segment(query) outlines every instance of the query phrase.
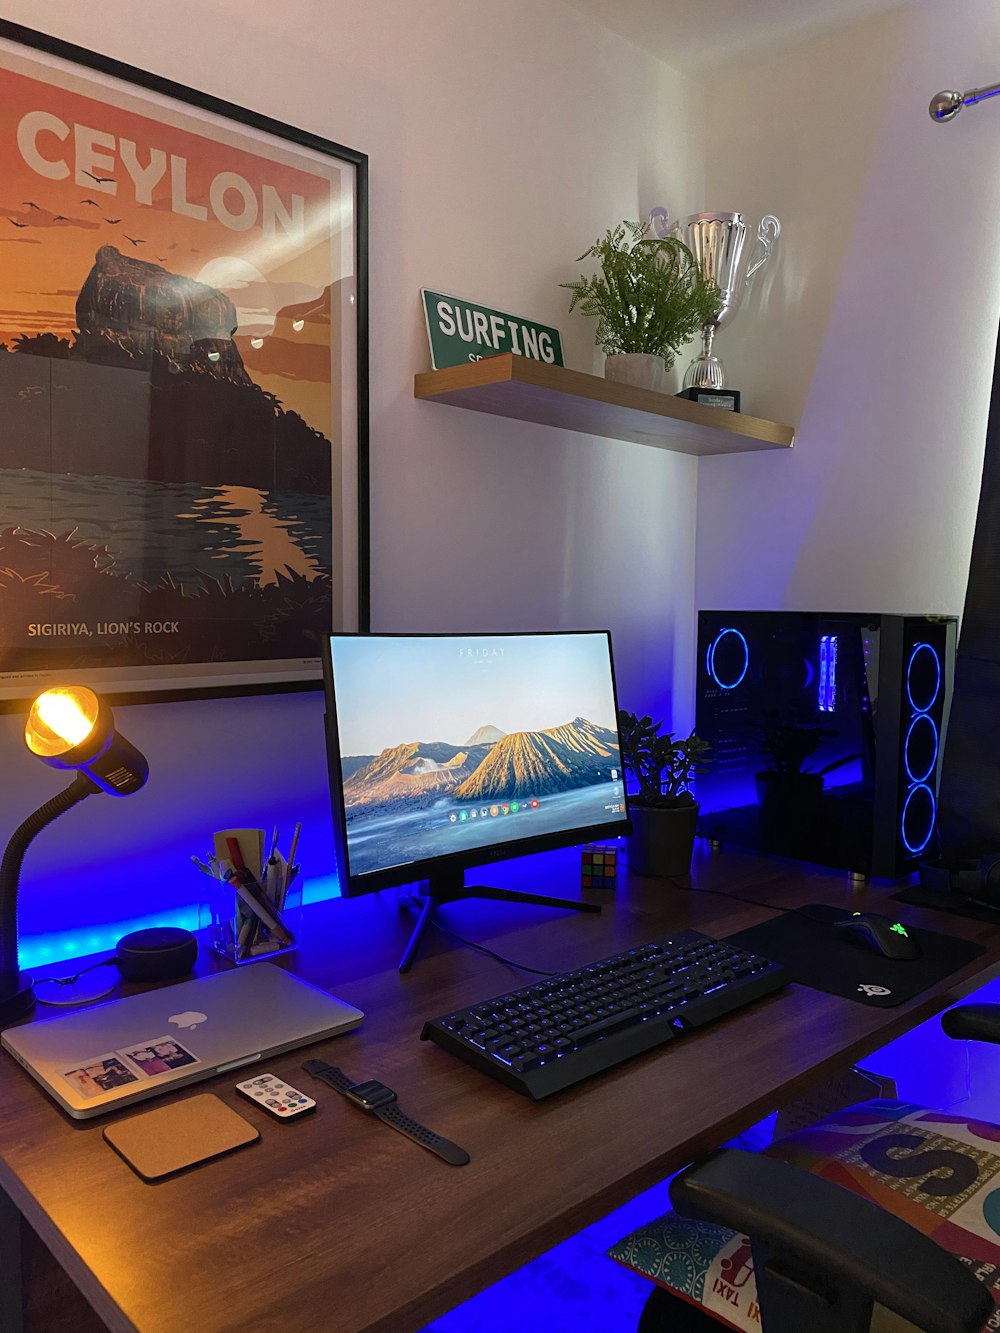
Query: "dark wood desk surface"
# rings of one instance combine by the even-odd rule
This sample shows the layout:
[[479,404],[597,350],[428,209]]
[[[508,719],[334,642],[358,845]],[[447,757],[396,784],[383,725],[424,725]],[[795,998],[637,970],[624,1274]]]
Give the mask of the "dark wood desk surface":
[[[269,1068],[317,1097],[317,1114],[286,1126],[265,1118],[233,1090],[239,1075],[223,1075],[172,1095],[211,1090],[261,1128],[262,1143],[154,1186],[143,1183],[101,1139],[105,1118],[82,1124],[67,1117],[6,1054],[0,1056],[0,1182],[110,1329],[159,1333],[295,1329],[310,1333],[413,1330],[818,1083],[980,985],[1000,959],[1000,926],[901,907],[902,920],[978,940],[989,952],[941,987],[895,1009],[876,1009],[795,986],[684,1040],[645,1055],[544,1103],[534,1104],[417,1037],[423,1020],[532,980],[434,931],[412,973],[401,978],[394,969],[412,923],[391,893],[310,908],[295,969],[367,1012],[358,1031],[267,1062]],[[590,895],[606,905],[600,916],[492,903],[453,903],[441,917],[455,930],[527,964],[561,971],[688,925],[722,937],[767,918],[766,908],[625,876],[616,894]],[[698,850],[693,883],[788,906],[814,901],[878,909],[890,889],[853,887],[846,876],[731,851]],[[326,1057],[357,1079],[377,1077],[397,1090],[403,1109],[470,1151],[471,1165],[453,1169],[307,1077],[300,1064],[308,1056]],[[571,895],[579,857],[562,853],[499,869],[493,881]]]

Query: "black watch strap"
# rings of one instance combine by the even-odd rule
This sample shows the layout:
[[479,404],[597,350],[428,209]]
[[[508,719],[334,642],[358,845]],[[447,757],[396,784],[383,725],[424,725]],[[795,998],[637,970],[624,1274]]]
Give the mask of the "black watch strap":
[[340,1068],[317,1059],[304,1061],[303,1068],[315,1077],[325,1082],[339,1092],[343,1094],[355,1085],[354,1081],[347,1077]]
[[[395,1102],[387,1106],[374,1108],[371,1113],[418,1144],[434,1153],[451,1165],[460,1166],[467,1164],[470,1160],[469,1154],[455,1143],[433,1132],[408,1115]],[[339,1068],[317,1059],[305,1061],[302,1067],[313,1076],[325,1082],[339,1092],[345,1094],[358,1085]]]

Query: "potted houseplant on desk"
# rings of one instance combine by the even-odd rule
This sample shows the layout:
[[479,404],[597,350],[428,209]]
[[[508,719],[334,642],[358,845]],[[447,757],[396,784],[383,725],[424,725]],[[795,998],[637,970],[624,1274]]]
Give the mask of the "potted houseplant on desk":
[[606,353],[605,378],[659,391],[666,390],[666,371],[672,366],[677,350],[691,340],[718,311],[720,295],[717,285],[704,277],[689,248],[677,237],[663,238],[648,235],[646,224],[624,221],[596,241],[576,262],[591,258],[599,260],[600,272],[560,286],[572,291],[570,313],[578,306],[582,314],[597,318],[596,341]]
[[649,715],[641,717],[623,710],[618,715],[623,765],[639,783],[638,792],[629,796],[629,812],[633,830],[628,842],[628,864],[631,872],[660,878],[686,875],[689,871],[698,815],[698,806],[688,787],[696,771],[705,767],[708,744],[693,733],[683,740],[675,740],[673,734],[661,734],[662,722],[654,723]]

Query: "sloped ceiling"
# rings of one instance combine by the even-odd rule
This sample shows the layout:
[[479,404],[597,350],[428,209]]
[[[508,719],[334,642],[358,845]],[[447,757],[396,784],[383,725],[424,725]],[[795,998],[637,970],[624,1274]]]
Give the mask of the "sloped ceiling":
[[756,51],[791,38],[803,38],[887,11],[916,4],[922,0],[564,0],[567,4],[677,68],[702,70],[716,61]]

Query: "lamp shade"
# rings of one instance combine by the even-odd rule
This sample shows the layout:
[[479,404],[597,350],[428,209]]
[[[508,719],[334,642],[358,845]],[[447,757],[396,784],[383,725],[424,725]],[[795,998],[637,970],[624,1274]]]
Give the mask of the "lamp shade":
[[148,775],[148,765],[143,755],[116,731],[112,711],[93,691],[83,685],[46,689],[32,704],[25,727],[25,742],[31,751],[52,767],[79,770],[85,773],[104,791],[114,795],[127,795],[139,790],[144,784]]
[[32,752],[44,758],[60,757],[81,744],[92,734],[100,716],[100,702],[94,692],[85,687],[51,688],[37,697],[31,706],[25,728],[26,743]]

